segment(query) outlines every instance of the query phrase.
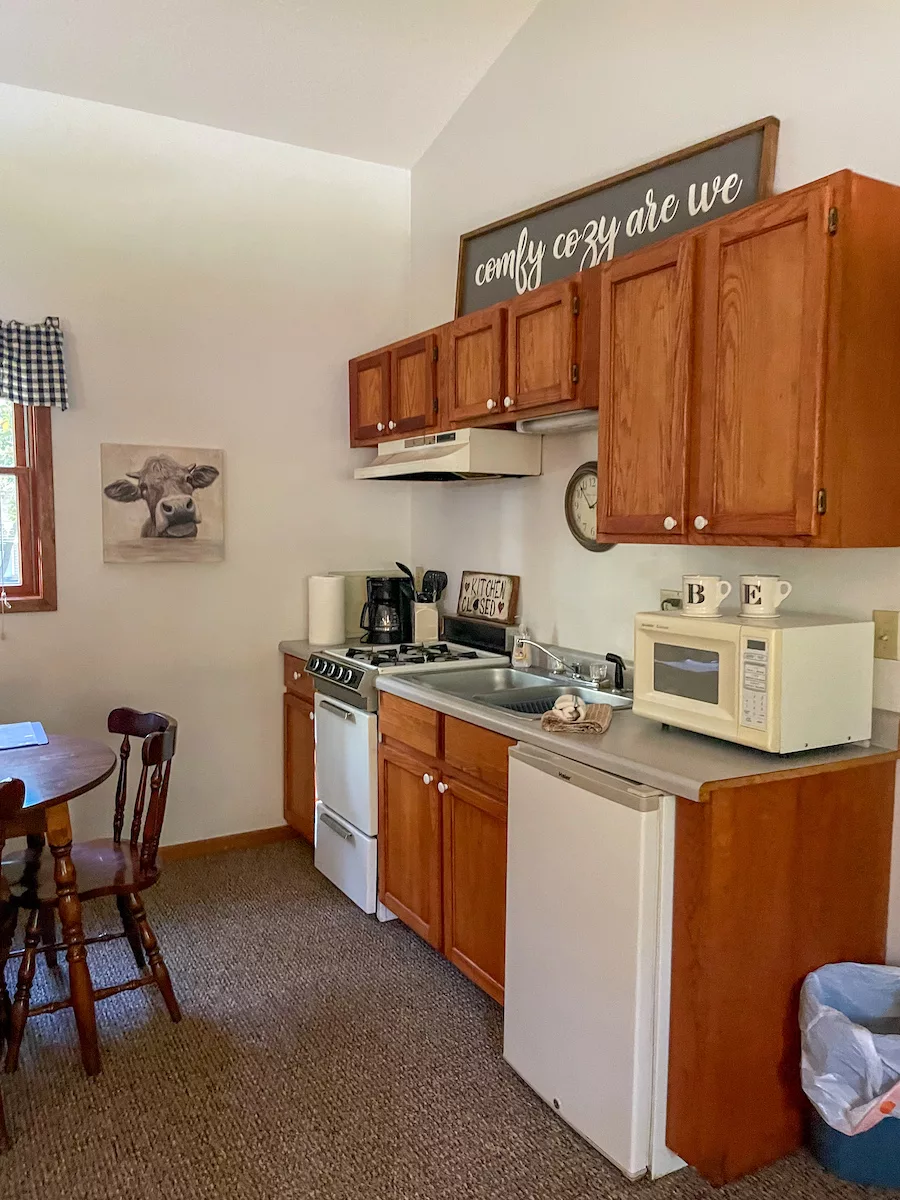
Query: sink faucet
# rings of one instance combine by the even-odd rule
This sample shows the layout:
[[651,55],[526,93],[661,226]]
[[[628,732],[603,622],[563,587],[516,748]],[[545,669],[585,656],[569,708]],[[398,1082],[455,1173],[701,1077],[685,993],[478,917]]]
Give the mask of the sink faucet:
[[577,662],[570,663],[545,646],[531,639],[520,636],[516,636],[514,643],[513,661],[515,661],[516,654],[527,645],[538,649],[555,664],[552,668],[553,673],[582,682],[597,686],[606,678],[606,669],[600,664],[591,664],[590,673],[585,675],[581,663]]

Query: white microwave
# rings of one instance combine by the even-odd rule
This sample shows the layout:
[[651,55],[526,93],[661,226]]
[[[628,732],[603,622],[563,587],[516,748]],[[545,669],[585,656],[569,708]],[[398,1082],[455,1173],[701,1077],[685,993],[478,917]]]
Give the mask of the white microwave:
[[766,751],[782,754],[868,740],[871,735],[874,653],[874,623],[832,616],[787,613],[767,620],[725,614],[715,617],[695,617],[664,612],[636,614],[634,662],[634,712],[644,717]]

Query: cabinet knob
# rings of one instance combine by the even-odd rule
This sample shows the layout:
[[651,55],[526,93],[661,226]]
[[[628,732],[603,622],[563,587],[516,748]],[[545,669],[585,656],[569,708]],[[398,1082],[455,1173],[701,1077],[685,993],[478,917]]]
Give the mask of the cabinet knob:
[[705,529],[709,522],[704,516],[698,514],[693,523],[695,528],[699,531]]
[[422,778],[425,785],[430,785],[433,780],[432,774],[425,773]]
[[495,406],[496,402],[492,399],[488,399],[486,403],[487,410],[492,410]]
[[384,429],[384,425],[382,422],[378,422],[376,426],[378,432],[382,432]]
[[315,715],[314,711],[310,711],[308,715],[310,721],[314,721],[315,719]]
[[392,420],[388,422],[388,430],[392,430],[396,428],[396,423]]
[[510,396],[505,396],[503,403],[505,408],[508,409],[512,407],[514,402]]
[[449,790],[449,785],[440,781],[437,786],[439,793],[443,794],[444,793]]
[[676,519],[671,516],[667,516],[663,522],[664,528],[667,530],[672,530],[676,528],[678,523]]
[[300,677],[300,676],[299,672],[295,671],[293,671],[293,677],[294,681],[298,681]]

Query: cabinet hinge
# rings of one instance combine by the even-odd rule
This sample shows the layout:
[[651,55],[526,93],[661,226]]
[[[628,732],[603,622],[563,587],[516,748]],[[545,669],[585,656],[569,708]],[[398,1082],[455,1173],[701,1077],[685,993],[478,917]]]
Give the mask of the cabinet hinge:
[[825,515],[827,508],[827,490],[823,488],[818,490],[817,496],[816,509],[818,515]]
[[571,370],[571,381],[577,384],[579,380],[579,369],[577,364],[573,362]]
[[438,397],[434,395],[433,402],[433,414],[438,415],[439,405]]
[[578,317],[580,310],[580,300],[577,294],[573,298],[572,307],[573,315]]
[[432,358],[435,363],[438,361],[439,353],[437,345],[433,346],[433,353]]
[[837,232],[838,228],[838,209],[835,207],[830,207],[828,214],[827,231],[830,236],[834,236]]

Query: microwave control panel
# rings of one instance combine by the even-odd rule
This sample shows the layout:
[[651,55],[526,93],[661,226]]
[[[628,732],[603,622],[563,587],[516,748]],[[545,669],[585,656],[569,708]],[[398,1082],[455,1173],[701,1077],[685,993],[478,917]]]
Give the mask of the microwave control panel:
[[765,731],[768,723],[768,692],[769,648],[766,639],[749,637],[743,641],[741,668],[741,726]]

